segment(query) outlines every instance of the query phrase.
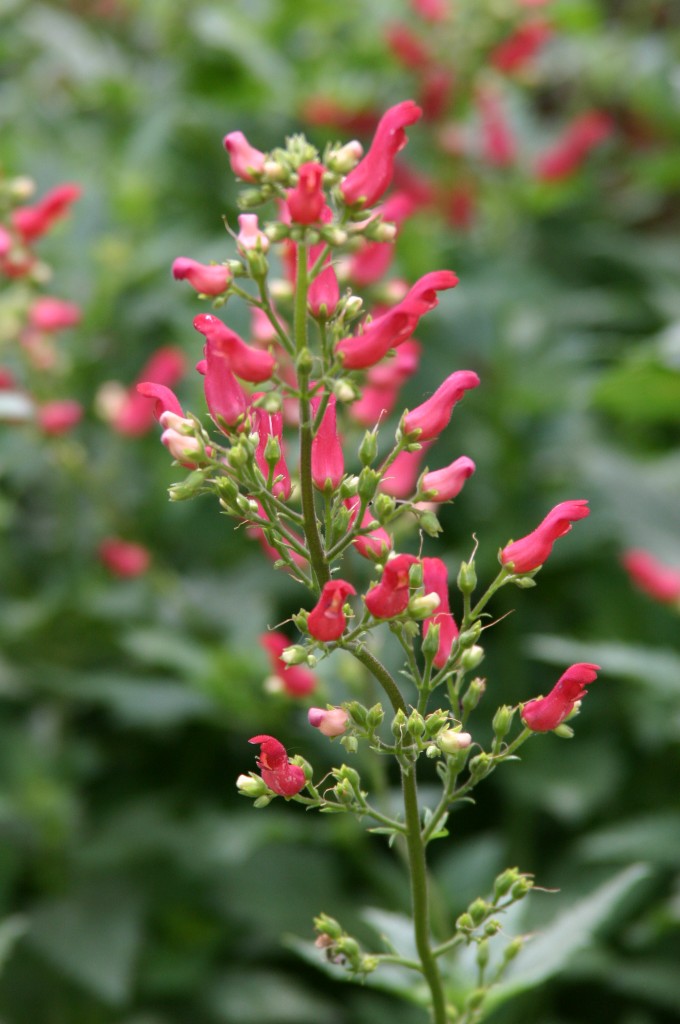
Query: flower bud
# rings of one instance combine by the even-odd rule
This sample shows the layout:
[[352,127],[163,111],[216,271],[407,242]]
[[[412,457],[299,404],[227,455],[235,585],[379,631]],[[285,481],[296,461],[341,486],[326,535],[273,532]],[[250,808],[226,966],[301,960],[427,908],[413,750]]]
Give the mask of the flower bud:
[[502,740],[509,730],[511,726],[514,715],[514,709],[509,706],[505,705],[498,708],[492,720],[492,726],[495,736],[498,741]]
[[478,620],[468,629],[461,633],[458,639],[459,649],[466,649],[475,645],[482,631],[482,623]]
[[461,659],[461,666],[467,671],[473,670],[480,664],[484,657],[484,649],[480,646],[474,645],[463,652]]
[[508,868],[496,877],[493,890],[494,902],[497,902],[509,892],[518,879],[520,874],[518,868]]
[[329,169],[339,174],[346,174],[354,168],[363,155],[363,147],[358,140],[353,140],[331,152],[326,161]]
[[280,656],[281,661],[288,665],[299,665],[307,662],[307,649],[301,645],[293,645],[284,649]]
[[407,608],[407,614],[416,619],[421,619],[426,618],[432,615],[440,605],[441,601],[438,595],[434,593],[429,594],[414,596],[409,601]]
[[489,907],[485,900],[478,898],[471,903],[468,908],[468,911],[473,920],[475,926],[481,924],[489,910]]
[[447,729],[438,736],[437,743],[439,747],[444,753],[451,754],[455,754],[467,748],[471,745],[472,739],[471,734],[457,729]]
[[323,935],[326,935],[335,940],[342,938],[343,930],[338,921],[323,913],[314,919],[314,929]]
[[381,493],[376,498],[373,507],[378,522],[382,523],[391,516],[395,509],[396,503],[394,499],[388,495]]
[[365,465],[359,476],[358,489],[358,493],[361,499],[366,503],[371,501],[376,491],[379,480],[379,474]]
[[271,466],[275,466],[281,458],[281,447],[279,441],[274,435],[270,434],[267,439],[264,450],[264,460]]
[[482,752],[471,760],[469,764],[470,773],[473,778],[477,780],[484,778],[489,772],[492,766],[492,758],[486,752]]
[[268,788],[261,777],[257,776],[253,773],[249,773],[248,775],[244,774],[239,775],[236,781],[236,785],[239,792],[243,795],[252,798],[258,798],[268,793]]
[[416,710],[413,710],[409,716],[407,723],[407,729],[411,736],[418,738],[425,732],[425,721],[420,713]]
[[427,658],[432,658],[437,655],[439,648],[440,632],[441,628],[438,623],[434,622],[428,628],[423,640],[421,649],[423,654]]
[[483,971],[489,962],[489,944],[487,940],[483,940],[478,943],[476,958],[477,966]]
[[368,710],[366,722],[369,729],[374,730],[380,726],[384,717],[384,711],[381,704],[377,703]]
[[290,231],[290,226],[280,222],[271,222],[265,225],[264,232],[271,242],[277,243],[282,241],[289,237]]
[[486,689],[486,684],[485,680],[479,677],[475,677],[471,682],[462,700],[462,705],[465,712],[469,713],[477,707]]
[[512,940],[504,950],[503,957],[505,963],[508,963],[516,957],[522,949],[524,944],[524,938],[521,936],[517,936]]
[[347,241],[347,232],[338,226],[327,226],[320,227],[318,233],[323,241],[332,246],[343,246]]
[[359,449],[359,456],[363,465],[367,467],[375,460],[378,450],[378,443],[376,431],[366,431]]
[[462,561],[457,579],[458,589],[465,594],[470,594],[475,590],[477,583],[477,578],[474,561],[474,559],[468,563]]
[[205,484],[206,475],[204,471],[200,470],[196,470],[189,475],[185,480],[171,485],[168,490],[169,497],[171,501],[180,501],[189,499],[198,493]]
[[400,708],[396,713],[391,725],[392,734],[397,738],[401,737],[406,721],[406,716],[403,710]]

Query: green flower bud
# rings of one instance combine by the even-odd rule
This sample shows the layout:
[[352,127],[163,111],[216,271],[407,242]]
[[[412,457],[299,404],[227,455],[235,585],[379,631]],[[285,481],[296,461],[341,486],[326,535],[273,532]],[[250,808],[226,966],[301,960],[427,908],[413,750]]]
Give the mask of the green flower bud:
[[418,595],[410,598],[407,608],[407,614],[413,618],[420,620],[428,617],[432,615],[440,605],[441,600],[436,593],[432,593],[424,595]]
[[352,723],[360,728],[364,728],[366,726],[369,713],[365,707],[356,701],[351,701],[343,705]]
[[439,640],[440,628],[439,624],[431,623],[425,636],[422,643],[422,653],[427,658],[432,658],[437,654],[439,647]]
[[484,649],[480,646],[475,644],[468,649],[463,651],[461,658],[461,667],[467,671],[470,671],[476,668],[484,658],[485,654]]
[[520,874],[518,868],[508,868],[496,877],[494,884],[494,902],[498,902],[503,896],[507,894],[518,879]]
[[371,501],[376,491],[380,478],[379,474],[365,465],[359,476],[358,493],[362,500],[366,502]]
[[485,924],[484,929],[484,935],[490,937],[496,935],[501,928],[501,922],[496,919],[492,919]]
[[471,594],[477,586],[477,578],[474,561],[474,559],[468,563],[462,561],[457,579],[457,585],[459,590],[465,594]]
[[343,307],[343,313],[344,319],[349,320],[356,318],[361,311],[363,304],[363,300],[360,296],[354,295],[349,295],[344,302]]
[[489,910],[489,905],[481,898],[477,898],[468,906],[468,912],[472,918],[475,926],[481,924]]
[[438,758],[441,754],[439,747],[434,744],[430,744],[426,749],[425,753],[428,758],[433,759]]
[[359,456],[363,466],[369,466],[376,458],[378,450],[378,441],[376,431],[366,431],[359,449]]
[[320,229],[319,233],[322,240],[332,246],[343,246],[347,241],[348,236],[346,231],[337,226],[330,226]]
[[465,1006],[467,1010],[474,1011],[479,1009],[482,1005],[486,997],[487,989],[479,988],[470,993],[465,1001]]
[[424,734],[425,730],[425,721],[422,715],[417,710],[413,710],[409,716],[407,723],[407,729],[410,735],[416,738],[418,738]]
[[475,677],[471,682],[462,700],[463,708],[465,712],[469,713],[476,708],[484,693],[486,688],[486,683],[483,678]]
[[484,939],[478,943],[476,959],[478,967],[482,970],[487,966],[489,959],[489,945],[488,940]]
[[521,875],[511,888],[510,894],[513,900],[519,900],[525,897],[530,892],[533,887],[533,881],[525,875]]
[[466,649],[472,647],[478,640],[482,630],[482,626],[481,621],[478,620],[468,629],[461,633],[458,639],[458,643],[459,649]]
[[272,467],[274,467],[281,457],[281,447],[279,441],[274,435],[270,434],[267,438],[265,445],[264,454],[265,461]]
[[231,501],[235,500],[239,493],[238,487],[234,481],[230,478],[225,476],[221,476],[215,481],[215,485],[219,494],[227,500]]
[[264,232],[271,241],[275,243],[280,242],[289,237],[290,231],[290,226],[279,222],[272,222],[265,225]]
[[268,788],[260,776],[258,776],[253,773],[247,775],[243,774],[239,775],[236,781],[236,786],[240,794],[252,798],[256,798],[264,795],[268,793]]
[[246,210],[254,208],[260,205],[264,202],[266,197],[263,191],[259,189],[246,189],[241,192],[238,201],[238,205],[240,209]]
[[423,530],[429,537],[435,537],[442,532],[442,528],[437,516],[431,511],[425,511],[418,516],[418,522],[419,528]]
[[280,657],[283,662],[288,665],[298,665],[307,662],[307,649],[301,645],[293,645],[286,648],[282,653]]
[[373,504],[373,510],[379,523],[383,523],[393,514],[396,504],[395,499],[385,493],[378,494]]
[[368,710],[366,725],[372,730],[377,729],[381,724],[384,718],[384,711],[381,704],[377,703]]
[[340,738],[340,743],[345,749],[348,753],[355,753],[358,749],[358,741],[356,737],[351,735],[345,735]]
[[471,932],[474,928],[474,923],[469,913],[466,912],[461,914],[456,921],[456,930],[460,932]]
[[507,946],[504,951],[503,956],[505,963],[508,963],[516,957],[522,949],[524,944],[524,939],[521,935],[513,939]]
[[492,727],[497,740],[502,740],[508,732],[511,726],[514,715],[514,709],[509,706],[505,705],[498,708],[492,721]]
[[473,778],[477,780],[484,778],[489,772],[492,766],[492,759],[487,753],[483,752],[471,759],[469,765],[470,773]]
[[470,733],[464,732],[459,729],[447,729],[438,736],[437,743],[439,747],[444,753],[453,755],[460,751],[468,748],[471,744],[472,738]]
[[[206,475],[204,471],[200,470],[196,470],[189,475],[185,480],[174,484],[168,489],[169,496],[171,501],[180,501],[189,499],[199,492],[205,485]],[[232,485],[237,494],[236,485]]]
[[536,581],[532,578],[528,576],[522,576],[513,580],[514,585],[522,589],[529,589],[537,586]]
[[343,934],[343,930],[338,921],[323,913],[314,919],[314,928],[321,934],[327,935],[331,938],[336,940],[341,938]]
[[251,276],[255,279],[265,278],[268,272],[268,262],[264,254],[253,249],[247,250],[247,260]]
[[399,708],[392,722],[391,727],[392,734],[396,737],[400,737],[406,723],[406,716],[403,710]]
[[249,463],[250,457],[243,445],[239,443],[230,449],[227,455],[227,459],[230,465],[235,468],[241,468]]

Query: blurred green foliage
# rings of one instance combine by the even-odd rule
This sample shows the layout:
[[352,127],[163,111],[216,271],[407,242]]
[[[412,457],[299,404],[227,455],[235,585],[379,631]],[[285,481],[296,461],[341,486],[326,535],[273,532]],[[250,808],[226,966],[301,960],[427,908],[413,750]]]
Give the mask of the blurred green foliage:
[[[298,594],[206,503],[168,504],[165,489],[176,477],[155,435],[133,440],[113,435],[94,412],[97,389],[111,378],[129,384],[159,344],[178,344],[193,362],[200,354],[190,331],[196,298],[169,279],[175,255],[218,260],[228,254],[220,214],[235,219],[235,191],[220,138],[238,128],[262,150],[302,127],[308,97],[329,94],[353,109],[380,109],[410,94],[413,82],[387,50],[384,26],[413,16],[398,2],[103,0],[64,3],[2,0],[0,8],[0,128],[4,170],[33,176],[41,193],[64,179],[81,182],[85,196],[41,248],[56,272],[49,290],[83,304],[85,320],[67,339],[66,383],[87,407],[86,420],[71,436],[45,440],[28,426],[0,428],[0,967],[0,1017],[9,1024],[301,1024],[423,1020],[422,1011],[383,992],[330,982],[307,948],[313,915],[323,908],[363,934],[403,929],[409,902],[397,857],[346,821],[307,818],[290,806],[255,812],[236,802],[234,778],[252,766],[252,732],[281,733],[292,750],[329,766],[336,751],[306,729],[304,710],[261,692],[267,669],[256,635],[297,608]],[[549,7],[557,32],[533,79],[508,84],[511,110],[529,145],[552,136],[578,104],[604,106],[623,126],[644,125],[641,144],[623,130],[584,172],[554,188],[479,165],[483,192],[478,219],[468,232],[453,228],[433,212],[417,216],[398,242],[397,270],[410,277],[453,264],[462,278],[421,331],[427,355],[410,395],[427,394],[450,368],[478,369],[484,386],[460,409],[450,435],[454,450],[475,457],[477,475],[444,519],[446,558],[453,567],[480,537],[479,571],[492,572],[497,547],[529,530],[559,499],[589,496],[594,515],[557,548],[533,592],[502,594],[493,612],[518,611],[490,634],[485,665],[491,699],[508,704],[544,691],[569,661],[588,660],[604,666],[570,743],[546,736],[490,781],[435,854],[438,914],[458,914],[508,862],[557,893],[534,895],[518,929],[540,931],[498,996],[494,1024],[533,1020],[548,1024],[671,1022],[679,1004],[680,900],[679,876],[680,656],[676,615],[632,590],[617,560],[623,548],[645,547],[669,564],[680,565],[680,322],[678,16],[671,3],[555,0]],[[97,543],[112,532],[143,542],[154,552],[148,576],[113,581],[96,559]],[[446,174],[425,124],[410,131],[409,165]],[[332,662],[322,699],[339,700],[361,684]],[[511,2],[474,4],[480,23],[505,18]],[[199,382],[187,379],[178,390],[189,408],[202,409]]]

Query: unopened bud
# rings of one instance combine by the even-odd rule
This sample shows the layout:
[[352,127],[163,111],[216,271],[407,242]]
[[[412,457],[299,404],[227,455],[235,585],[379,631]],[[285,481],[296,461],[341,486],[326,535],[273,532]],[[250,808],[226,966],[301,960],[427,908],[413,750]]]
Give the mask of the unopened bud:
[[458,644],[460,649],[466,649],[472,647],[478,640],[482,630],[482,623],[478,620],[468,629],[461,633],[458,639]]
[[271,241],[276,243],[288,238],[290,231],[290,226],[279,222],[272,222],[265,225],[264,232]]
[[399,708],[392,722],[391,727],[392,734],[396,737],[401,736],[404,727],[406,723],[406,716],[403,710]]
[[378,521],[382,523],[392,515],[396,506],[396,502],[393,498],[386,494],[381,493],[376,498],[373,505],[373,510]]
[[347,240],[347,232],[337,226],[322,227],[319,232],[321,239],[331,246],[341,246],[345,244]]
[[471,760],[469,764],[469,768],[471,776],[476,779],[482,779],[488,774],[492,766],[492,759],[487,753],[482,752]]
[[284,650],[280,656],[282,661],[288,665],[297,665],[305,663],[306,665],[308,653],[305,647],[301,645],[292,645]]
[[459,590],[465,594],[471,594],[477,586],[477,578],[474,561],[467,563],[462,561],[457,579],[457,585]]
[[518,879],[520,874],[518,868],[509,868],[496,877],[494,884],[494,902],[496,902],[509,892]]
[[384,243],[391,243],[396,239],[397,233],[397,228],[395,224],[388,222],[382,222],[366,230],[366,237],[374,241]]
[[251,773],[247,775],[243,774],[239,775],[236,781],[236,786],[239,792],[243,795],[252,798],[257,798],[263,796],[268,792],[268,788],[261,777],[255,775]]
[[359,449],[359,456],[361,461],[364,466],[369,466],[376,458],[378,450],[378,440],[375,431],[366,431]]
[[475,925],[481,924],[489,909],[489,907],[485,900],[478,898],[469,905],[468,910],[473,920]]
[[437,740],[438,747],[445,753],[450,754],[455,754],[471,745],[472,738],[470,733],[465,732],[453,729],[448,729],[441,733]]
[[355,167],[363,154],[363,148],[361,144],[358,140],[352,140],[330,154],[327,160],[327,164],[330,170],[334,171],[339,174],[346,174]]
[[416,710],[413,710],[409,716],[407,723],[407,729],[410,734],[418,739],[425,731],[425,722],[422,715]]
[[480,646],[475,644],[473,646],[463,652],[461,659],[461,667],[467,671],[474,670],[481,662],[485,655],[484,649]]
[[522,949],[524,944],[524,939],[520,935],[511,941],[505,949],[503,955],[503,960],[507,963],[516,958],[516,957]]
[[363,305],[363,301],[362,297],[355,295],[348,296],[343,305],[343,310],[345,319],[354,319],[361,311]]
[[230,465],[235,468],[240,468],[246,465],[250,461],[250,457],[248,453],[242,445],[239,444],[232,447],[227,454],[227,459]]
[[244,209],[250,209],[261,205],[265,199],[264,193],[258,189],[248,189],[241,192],[238,201],[239,208]]
[[267,439],[264,451],[264,460],[271,466],[275,466],[281,457],[281,447],[279,441],[274,435],[270,434]]
[[419,528],[423,530],[430,537],[436,538],[438,534],[442,532],[442,527],[436,514],[431,511],[426,511],[419,514],[418,519]]
[[263,165],[262,169],[263,177],[272,182],[281,181],[285,179],[287,175],[286,169],[283,167],[276,160],[266,160]]
[[501,741],[508,732],[511,726],[514,715],[514,709],[509,706],[505,705],[498,708],[492,721],[492,726],[496,739]]
[[510,892],[511,898],[514,900],[519,900],[525,897],[530,892],[533,887],[533,881],[525,875],[521,875],[513,885]]
[[365,465],[359,476],[358,487],[358,493],[362,500],[366,503],[370,502],[375,494],[378,484],[380,478],[378,473]]
[[427,658],[433,658],[438,653],[439,647],[440,625],[436,623],[431,623],[428,628],[422,643],[422,653]]
[[465,1006],[466,1010],[475,1011],[479,1009],[486,998],[487,990],[483,988],[479,988],[470,993],[465,1001]]
[[314,363],[312,354],[308,348],[303,348],[298,355],[296,362],[296,367],[298,374],[300,374],[308,377],[313,368]]
[[333,385],[333,392],[339,402],[347,404],[356,400],[358,396],[357,388],[348,380],[338,380]]
[[343,931],[338,921],[323,913],[314,919],[314,927],[320,934],[327,935],[331,938],[336,940],[342,937]]
[[370,729],[374,730],[380,726],[384,717],[384,711],[381,705],[377,703],[368,710],[367,717],[367,724]]
[[407,614],[413,618],[420,620],[431,616],[439,606],[441,602],[439,595],[435,593],[410,597],[407,608]]
[[489,942],[485,939],[478,943],[476,958],[478,967],[482,970],[487,966],[489,959]]
[[485,680],[479,677],[475,677],[471,682],[463,698],[462,703],[464,711],[468,713],[476,708],[486,689],[486,684]]
[[169,497],[171,501],[180,501],[189,499],[199,492],[205,485],[205,479],[206,475],[204,471],[198,470],[191,473],[185,480],[174,484],[168,489]]

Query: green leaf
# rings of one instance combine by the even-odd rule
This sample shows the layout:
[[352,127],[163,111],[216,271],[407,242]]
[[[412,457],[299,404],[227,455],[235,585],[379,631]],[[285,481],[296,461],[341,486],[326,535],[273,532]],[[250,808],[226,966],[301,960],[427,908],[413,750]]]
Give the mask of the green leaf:
[[585,836],[575,848],[578,855],[588,861],[630,862],[643,859],[664,867],[675,868],[678,862],[678,837],[680,833],[680,814],[670,811],[643,815],[610,826]]
[[25,916],[13,915],[0,921],[0,974],[4,969],[7,961],[16,943],[26,932],[28,928],[28,920]]
[[255,970],[251,969],[225,973],[205,996],[210,1011],[221,1021],[231,1024],[236,1020],[241,1024],[317,1024],[322,1021],[326,1024],[339,1024],[342,1011],[330,1001],[315,995],[292,978],[281,973]]
[[141,904],[128,888],[103,882],[91,882],[66,898],[45,904],[32,914],[27,941],[59,970],[107,1003],[119,1006],[130,994],[133,970],[141,940]]

